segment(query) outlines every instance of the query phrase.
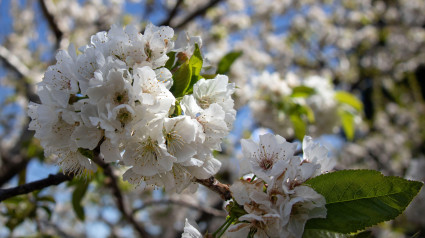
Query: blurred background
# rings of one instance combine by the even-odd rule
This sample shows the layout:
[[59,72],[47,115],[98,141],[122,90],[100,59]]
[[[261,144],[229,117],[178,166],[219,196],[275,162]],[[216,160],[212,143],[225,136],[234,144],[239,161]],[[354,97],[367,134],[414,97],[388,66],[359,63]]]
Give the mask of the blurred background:
[[[100,31],[107,31],[112,24],[124,25],[135,24],[142,29],[149,23],[173,26],[176,35],[186,32],[190,35],[203,37],[202,52],[209,65],[215,66],[225,59],[232,59],[233,65],[224,72],[237,87],[234,97],[238,115],[232,132],[223,144],[223,150],[214,154],[224,164],[217,178],[224,183],[230,183],[238,177],[238,161],[241,157],[239,140],[271,131],[282,135],[290,141],[298,142],[306,135],[311,135],[327,147],[338,162],[337,169],[364,168],[378,170],[385,174],[425,181],[425,0],[419,0],[230,0],[44,0],[0,0],[0,187],[7,188],[44,178],[60,171],[53,158],[45,158],[39,143],[27,129],[29,121],[26,112],[29,101],[40,102],[35,90],[48,66],[54,64],[56,52],[73,44],[78,48],[89,43],[90,36]],[[180,237],[186,216],[196,220],[202,230],[214,231],[223,222],[226,215],[222,209],[223,204],[218,196],[201,187],[196,193],[168,194],[159,189],[141,191],[120,180],[118,184],[126,205],[124,213],[116,203],[117,198],[111,191],[109,178],[99,171],[86,181],[76,180],[26,195],[6,200],[0,204],[0,237],[32,236],[37,237],[138,237],[142,228],[152,237]],[[371,228],[371,237],[425,237],[425,194],[423,190],[407,210],[395,220]],[[124,170],[116,165],[113,172],[120,178]],[[133,222],[129,222],[128,216],[134,217]]]

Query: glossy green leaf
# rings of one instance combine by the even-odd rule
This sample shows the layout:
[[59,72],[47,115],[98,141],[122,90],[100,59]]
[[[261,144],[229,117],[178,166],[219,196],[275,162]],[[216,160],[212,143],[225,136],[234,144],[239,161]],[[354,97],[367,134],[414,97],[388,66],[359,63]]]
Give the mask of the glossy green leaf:
[[216,74],[226,74],[229,72],[232,65],[236,60],[237,59],[242,55],[242,51],[235,51],[227,54],[219,61],[217,69]]
[[361,111],[363,108],[363,103],[353,95],[347,92],[341,91],[335,93],[335,99],[340,103],[349,105],[358,111]]
[[168,53],[167,54],[167,55],[169,58],[166,63],[165,66],[165,68],[169,69],[170,71],[174,65],[175,60],[176,52],[172,51]]
[[173,85],[170,90],[173,94],[176,97],[180,97],[184,95],[184,93],[188,88],[191,80],[192,74],[192,68],[189,64],[189,60],[188,60],[180,66],[180,68],[174,73],[173,78]]
[[83,221],[85,218],[85,214],[84,209],[81,204],[81,202],[87,190],[88,186],[88,182],[82,182],[77,185],[73,193],[72,194],[72,206],[77,217],[79,219]]
[[202,67],[203,63],[203,59],[201,53],[201,52],[197,44],[195,44],[195,49],[193,54],[189,60],[189,64],[192,70],[192,74],[190,83],[186,91],[185,92],[191,93],[193,88],[193,85],[203,77],[200,74]]
[[348,140],[353,140],[355,133],[355,128],[354,115],[350,112],[343,110],[339,110],[338,114],[339,114],[343,130]]
[[310,96],[314,94],[315,94],[315,89],[310,87],[304,86],[293,87],[293,93],[292,91],[291,97],[300,97],[305,98]]
[[402,213],[421,188],[423,184],[422,182],[410,181],[399,177],[389,176],[383,176],[380,172],[371,170],[344,170],[318,176],[309,180],[305,183],[324,196],[326,200],[327,218],[318,218],[309,220],[306,225],[306,229],[314,229],[325,230],[342,233],[351,233],[395,218]]

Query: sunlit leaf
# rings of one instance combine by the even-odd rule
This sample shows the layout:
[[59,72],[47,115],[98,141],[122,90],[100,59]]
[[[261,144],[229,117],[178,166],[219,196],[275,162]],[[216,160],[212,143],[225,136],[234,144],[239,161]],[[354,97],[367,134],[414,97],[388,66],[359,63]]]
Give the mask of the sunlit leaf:
[[218,66],[216,73],[217,74],[226,74],[229,72],[232,65],[236,60],[237,59],[242,55],[242,51],[235,51],[227,54],[219,61]]
[[358,111],[362,111],[363,107],[363,103],[353,95],[347,92],[341,91],[335,93],[335,99],[340,103],[349,105]]
[[423,186],[423,182],[411,181],[399,177],[389,176],[384,176],[380,172],[371,170],[344,170],[318,176],[309,180],[305,184],[310,186],[316,191],[325,197],[326,201],[327,214],[327,218],[317,218],[309,220],[306,225],[306,229],[314,229],[325,230],[342,233],[351,233],[395,218],[402,213]]
[[354,117],[355,117],[352,113],[345,110],[339,110],[338,113],[339,114],[343,130],[348,140],[353,140],[355,133],[355,124]]
[[81,204],[81,202],[86,192],[88,187],[88,183],[86,182],[87,183],[82,182],[84,183],[79,183],[72,194],[72,206],[77,217],[79,219],[83,221],[85,218],[85,214],[84,209]]
[[192,68],[189,63],[189,60],[188,60],[180,66],[180,67],[173,75],[173,85],[170,90],[173,94],[176,97],[180,97],[184,95],[184,93],[188,88],[191,80],[192,74]]
[[299,87],[295,87],[292,89],[293,91],[291,95],[291,97],[298,97],[305,98],[310,96],[314,94],[315,94],[315,89],[311,88],[312,87],[302,86],[297,86]]

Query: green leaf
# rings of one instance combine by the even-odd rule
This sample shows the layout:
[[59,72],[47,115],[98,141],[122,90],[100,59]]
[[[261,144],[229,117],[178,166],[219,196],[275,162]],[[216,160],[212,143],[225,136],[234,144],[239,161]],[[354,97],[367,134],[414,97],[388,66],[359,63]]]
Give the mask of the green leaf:
[[344,170],[318,176],[309,180],[305,183],[324,196],[326,200],[327,216],[325,219],[319,218],[309,220],[306,225],[306,229],[316,229],[325,230],[342,233],[351,233],[395,218],[402,213],[421,188],[423,184],[422,182],[410,181],[399,177],[389,176],[383,176],[380,172],[371,170]]
[[300,105],[299,112],[301,114],[302,114],[306,115],[309,122],[312,123],[315,121],[315,116],[313,110],[307,105]]
[[353,140],[355,133],[355,129],[354,116],[351,112],[344,110],[339,110],[338,113],[340,117],[343,130],[348,140]]
[[203,63],[203,59],[201,53],[201,52],[197,44],[195,44],[195,49],[193,53],[193,54],[189,60],[189,63],[192,68],[192,75],[199,75],[201,71]]
[[53,196],[45,196],[41,197],[39,197],[38,196],[37,201],[43,201],[55,203],[56,202]]
[[350,234],[345,234],[328,231],[324,230],[306,229],[304,232],[302,237],[305,238],[372,238],[371,232],[369,231],[360,232],[360,233],[352,235]]
[[201,52],[197,44],[195,44],[195,49],[193,54],[189,60],[189,64],[192,70],[192,74],[190,83],[186,91],[185,92],[191,93],[193,88],[193,85],[203,77],[200,74],[202,67],[203,63],[203,59],[201,53]]
[[180,66],[180,68],[174,73],[173,78],[173,85],[170,90],[176,98],[179,97],[183,96],[185,91],[187,90],[191,81],[192,75],[192,68],[189,63],[189,60],[188,60]]
[[237,59],[242,55],[242,51],[235,51],[227,54],[219,61],[217,69],[216,74],[227,74],[230,70],[231,66],[235,61]]
[[324,230],[306,229],[304,232],[302,237],[305,238],[351,238],[352,236],[345,234],[337,233]]
[[83,148],[78,148],[79,153],[88,158],[93,159],[94,157],[94,152],[91,150]]
[[290,115],[290,119],[294,127],[295,132],[295,136],[299,139],[302,140],[306,133],[306,126],[304,122],[299,115],[293,114],[294,115]]
[[167,53],[167,55],[169,58],[166,63],[165,66],[165,68],[169,69],[170,71],[174,65],[176,52],[170,51],[172,52]]
[[311,88],[312,87],[303,86],[293,87],[293,91],[290,97],[298,97],[305,98],[310,96],[314,94],[315,94],[315,89]]
[[87,190],[88,186],[88,182],[84,182],[77,185],[72,195],[72,205],[75,213],[78,219],[84,221],[85,217],[85,214],[84,209],[81,204],[81,202]]
[[52,212],[48,206],[40,206],[40,208],[42,208],[48,215],[48,220],[50,220],[52,216]]
[[347,92],[341,91],[335,93],[335,99],[339,102],[343,104],[349,105],[358,111],[362,111],[363,107],[363,103],[359,100],[353,95]]

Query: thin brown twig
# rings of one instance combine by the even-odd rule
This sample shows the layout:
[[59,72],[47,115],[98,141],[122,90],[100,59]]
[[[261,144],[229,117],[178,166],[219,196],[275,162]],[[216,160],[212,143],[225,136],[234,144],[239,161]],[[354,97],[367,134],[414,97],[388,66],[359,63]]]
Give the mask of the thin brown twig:
[[193,12],[187,16],[184,20],[175,26],[171,26],[176,29],[177,29],[181,28],[196,18],[205,14],[207,11],[208,10],[216,5],[222,1],[223,0],[211,0],[209,3]]
[[56,21],[55,17],[49,10],[47,5],[46,0],[39,0],[43,14],[46,19],[48,23],[50,28],[54,34],[55,36],[56,41],[56,45],[59,46],[62,39],[64,35],[64,33],[60,28]]
[[54,175],[50,174],[47,178],[36,181],[19,186],[13,188],[5,189],[0,189],[0,202],[6,199],[16,196],[25,194],[51,186],[60,184],[63,182],[71,180],[73,177],[73,175],[68,175],[61,173],[59,173]]
[[16,175],[21,171],[27,167],[25,166],[29,163],[30,158],[23,156],[19,154],[11,156],[7,156],[2,150],[0,150],[2,165],[0,168],[0,186],[4,185],[4,184]]
[[212,176],[213,177],[211,177],[207,179],[195,179],[195,183],[196,182],[205,186],[211,190],[219,195],[224,200],[230,200],[232,197],[232,195],[228,185],[220,182]]
[[226,217],[226,213],[223,211],[213,208],[209,207],[205,207],[195,204],[181,200],[171,198],[169,199],[156,200],[148,201],[144,202],[143,205],[138,208],[134,209],[133,213],[139,212],[139,211],[144,209],[150,206],[156,205],[169,204],[182,206],[197,210],[210,215],[218,217]]
[[182,4],[184,0],[178,0],[175,5],[171,11],[169,11],[169,13],[167,19],[166,19],[159,25],[170,25],[170,23],[173,19],[177,13],[180,6]]
[[5,64],[19,75],[19,77],[25,77],[29,78],[31,77],[31,73],[28,67],[24,64],[22,62],[19,58],[12,53],[6,48],[4,46],[0,45],[0,58]]
[[112,189],[113,195],[116,199],[116,201],[118,208],[121,212],[125,219],[132,224],[141,237],[150,237],[149,233],[147,233],[141,224],[136,221],[132,213],[128,211],[125,204],[124,197],[118,185],[117,179],[112,170],[109,164],[105,163],[100,156],[99,150],[99,146],[94,150],[95,154],[93,161],[101,167],[104,171],[104,173],[109,179],[106,181],[108,186]]

